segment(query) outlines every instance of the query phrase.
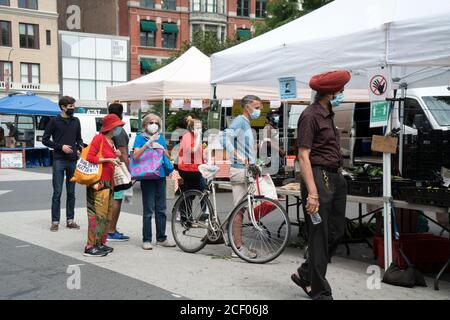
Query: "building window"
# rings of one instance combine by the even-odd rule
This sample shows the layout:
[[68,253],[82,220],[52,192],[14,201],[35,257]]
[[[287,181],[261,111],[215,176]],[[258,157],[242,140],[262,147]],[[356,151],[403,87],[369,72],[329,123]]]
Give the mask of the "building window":
[[225,14],[225,0],[218,0],[218,13],[221,14]]
[[206,2],[206,12],[215,13],[217,13],[217,8],[218,8],[217,4],[217,0],[205,0]]
[[49,47],[51,44],[51,32],[50,30],[46,30],[46,43]]
[[237,29],[236,36],[237,40],[247,40],[251,38],[252,36],[251,30],[249,29]]
[[153,0],[140,0],[140,7],[149,8],[155,8],[155,1]]
[[0,21],[0,46],[5,46],[10,47],[11,45],[11,23],[8,21]]
[[257,0],[256,3],[256,17],[259,18],[263,18],[267,17],[266,7],[267,3],[267,1],[265,0]]
[[38,1],[36,0],[19,0],[18,4],[19,8],[23,8],[37,10],[38,8]]
[[248,0],[237,0],[237,16],[249,17],[249,5],[250,1]]
[[151,73],[153,71],[153,67],[156,63],[156,59],[148,58],[141,58],[140,60],[141,74],[144,75]]
[[157,24],[153,21],[147,20],[143,20],[141,21],[140,30],[140,46],[147,47],[155,47],[155,37],[157,29]]
[[[0,81],[6,81],[9,77],[9,82],[12,82],[12,74],[13,76],[12,67],[12,62],[0,61]],[[8,74],[8,77],[7,76]]]
[[205,33],[209,33],[214,35],[217,36],[218,30],[218,26],[214,25],[205,25]]
[[0,0],[0,5],[9,6],[10,6],[10,1],[8,0]]
[[23,48],[35,49],[39,49],[39,27],[38,25],[30,24],[26,24],[21,23],[19,24],[20,42],[20,47]]
[[201,11],[201,0],[192,0],[191,3],[192,1],[192,6],[191,10],[195,12],[197,12]]
[[162,9],[167,10],[176,10],[176,0],[162,0]]
[[163,23],[163,31],[162,36],[163,48],[168,48],[173,49],[177,48],[177,41],[178,27],[176,24],[172,23]]
[[40,82],[40,65],[38,64],[25,63],[21,63],[21,81],[22,83],[35,84],[39,84]]

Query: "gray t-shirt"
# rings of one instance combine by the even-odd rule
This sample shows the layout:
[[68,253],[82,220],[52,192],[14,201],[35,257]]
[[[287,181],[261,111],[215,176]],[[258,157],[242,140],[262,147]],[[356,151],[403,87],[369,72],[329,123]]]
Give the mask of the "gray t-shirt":
[[126,147],[128,151],[129,137],[125,130],[122,127],[121,133],[117,136],[113,137],[113,141],[115,145],[116,148]]

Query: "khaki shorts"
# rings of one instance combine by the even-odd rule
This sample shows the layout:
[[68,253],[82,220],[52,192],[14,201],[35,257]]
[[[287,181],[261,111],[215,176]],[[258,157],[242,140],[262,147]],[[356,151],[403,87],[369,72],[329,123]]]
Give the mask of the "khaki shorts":
[[245,169],[241,169],[235,168],[231,167],[233,168],[230,168],[230,179],[232,187],[233,199],[234,206],[237,206],[247,194],[248,190],[248,186],[246,182],[246,177],[245,175],[246,171]]

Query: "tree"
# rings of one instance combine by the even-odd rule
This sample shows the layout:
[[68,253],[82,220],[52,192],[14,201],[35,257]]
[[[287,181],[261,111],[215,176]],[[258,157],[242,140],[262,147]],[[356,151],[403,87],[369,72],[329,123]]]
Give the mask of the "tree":
[[255,35],[257,36],[272,30],[292,21],[317,9],[333,1],[334,0],[302,0],[302,10],[299,9],[299,0],[270,0],[267,6],[267,18],[262,22],[258,22],[254,19],[255,31],[256,29]]
[[303,8],[302,13],[302,15],[308,14],[309,13],[329,3],[333,1],[334,0],[303,0],[302,3]]

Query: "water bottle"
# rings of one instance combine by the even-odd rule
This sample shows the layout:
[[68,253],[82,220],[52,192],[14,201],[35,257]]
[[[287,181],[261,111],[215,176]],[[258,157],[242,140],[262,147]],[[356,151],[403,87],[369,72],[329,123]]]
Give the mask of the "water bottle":
[[322,221],[321,217],[318,212],[316,213],[312,215],[311,214],[311,218],[313,225],[317,225],[321,223]]

